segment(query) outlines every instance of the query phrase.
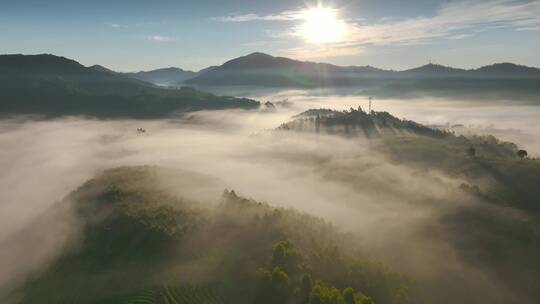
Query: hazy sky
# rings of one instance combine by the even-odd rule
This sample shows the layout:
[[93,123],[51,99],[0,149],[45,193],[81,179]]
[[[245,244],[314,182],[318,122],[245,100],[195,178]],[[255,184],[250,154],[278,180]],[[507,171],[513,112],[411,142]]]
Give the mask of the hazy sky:
[[170,66],[195,69],[222,63],[232,58],[258,51],[276,55],[327,62],[343,65],[371,65],[384,68],[404,69],[427,63],[431,56],[436,63],[468,68],[505,61],[540,67],[540,1],[492,0],[453,1],[431,0],[337,0],[320,2],[305,0],[227,0],[165,0],[159,1],[137,0],[102,0],[86,1],[64,0],[0,0],[0,53],[51,53],[72,58],[86,65],[100,64],[119,71],[128,71]]

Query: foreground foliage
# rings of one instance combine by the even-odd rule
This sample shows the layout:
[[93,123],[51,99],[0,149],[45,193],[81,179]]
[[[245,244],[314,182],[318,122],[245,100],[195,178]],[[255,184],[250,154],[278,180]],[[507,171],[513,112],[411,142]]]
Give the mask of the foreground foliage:
[[111,169],[99,177],[88,182],[68,198],[75,204],[77,213],[84,225],[82,229],[82,241],[66,253],[45,272],[28,281],[22,290],[23,298],[22,303],[121,303],[231,303],[330,303],[327,288],[339,291],[339,303],[370,303],[371,299],[386,303],[405,303],[405,292],[410,284],[409,280],[379,264],[345,250],[344,236],[323,220],[292,210],[281,209],[240,197],[233,191],[225,191],[221,201],[214,205],[207,205],[172,196],[154,185],[153,179],[162,170],[152,167]]

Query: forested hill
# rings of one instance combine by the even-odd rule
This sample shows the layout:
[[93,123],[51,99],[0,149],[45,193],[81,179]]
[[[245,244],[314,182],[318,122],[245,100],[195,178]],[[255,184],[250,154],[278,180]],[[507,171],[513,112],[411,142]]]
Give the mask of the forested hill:
[[[226,303],[250,304],[305,303],[327,303],[325,299],[332,298],[341,303],[363,304],[380,303],[406,303],[406,291],[412,282],[386,267],[355,254],[354,246],[346,242],[345,236],[323,220],[292,210],[285,210],[239,196],[233,191],[225,191],[221,199],[209,204],[197,202],[184,197],[172,195],[156,182],[163,179],[189,181],[196,187],[213,182],[205,177],[193,173],[152,167],[132,167],[109,170],[84,184],[63,203],[73,203],[77,218],[82,224],[82,241],[51,265],[48,270],[28,281],[20,291],[23,303],[183,303],[187,304]],[[177,190],[185,186],[181,182],[176,185]]]
[[410,120],[403,120],[393,116],[387,112],[377,112],[373,111],[370,113],[364,112],[361,108],[355,109],[351,108],[350,111],[337,111],[326,109],[311,109],[299,114],[295,116],[295,120],[283,124],[277,129],[315,132],[319,132],[349,136],[364,136],[368,138],[378,138],[385,135],[412,134],[423,135],[438,138],[443,138],[452,134],[428,127]]
[[151,84],[121,74],[109,72],[94,68],[87,68],[75,61],[65,58],[52,55],[0,55],[0,115],[27,114],[33,114],[49,116],[70,115],[85,115],[99,117],[124,117],[145,118],[168,117],[179,111],[186,111],[206,109],[241,108],[257,107],[259,103],[252,100],[217,96],[188,88],[173,90],[159,88]]
[[[367,154],[376,159],[374,154],[384,158],[385,162],[412,168],[420,175],[430,172],[437,172],[460,181],[459,188],[483,204],[466,203],[458,193],[452,196],[450,205],[456,207],[456,211],[440,219],[441,229],[436,232],[450,231],[445,240],[446,244],[453,244],[456,253],[473,264],[497,274],[501,281],[529,295],[533,304],[540,299],[538,280],[534,279],[540,275],[538,260],[531,252],[540,249],[540,232],[538,222],[540,211],[540,192],[537,186],[540,182],[540,163],[538,159],[524,157],[523,148],[489,135],[456,134],[451,130],[434,129],[411,121],[399,119],[386,112],[375,112],[367,113],[361,110],[337,111],[326,109],[313,109],[300,114],[296,119],[280,126],[276,132],[296,132],[300,135],[309,134],[324,143],[327,136],[343,138],[349,142],[358,144],[358,157],[363,158]],[[369,170],[369,166],[353,167],[349,164],[342,167],[343,175],[332,171],[328,175],[357,189],[368,183],[369,187],[364,186],[363,191],[373,191],[380,195],[392,188],[393,178],[373,183],[369,178],[363,178],[362,172]],[[443,202],[438,199],[430,199],[422,202],[430,206],[437,206]],[[485,295],[473,302],[490,304]],[[416,189],[418,194],[430,187],[426,185]],[[415,198],[413,203],[421,203],[421,198]],[[472,295],[477,291],[472,288],[468,294]],[[508,296],[507,292],[501,292],[499,296]],[[332,151],[333,147],[318,148]],[[435,232],[430,230],[424,233],[431,235]]]
[[367,139],[367,143],[394,161],[411,166],[417,166],[426,170],[436,169],[450,175],[469,181],[472,186],[471,191],[485,191],[485,195],[495,202],[512,206],[532,214],[540,215],[540,191],[532,191],[540,181],[540,161],[523,157],[523,149],[511,142],[504,141],[490,135],[456,134],[453,130],[432,128],[410,120],[400,119],[387,112],[375,112],[367,113],[360,109],[351,109],[347,111],[337,111],[326,109],[312,109],[299,114],[291,121],[283,124],[276,129],[280,131],[303,132],[344,137],[352,140]]
[[[366,253],[370,249],[351,234],[341,233],[332,225],[320,219],[291,209],[275,208],[265,203],[241,197],[234,191],[227,190],[214,201],[198,201],[182,194],[187,189],[215,183],[207,177],[188,172],[152,167],[126,167],[106,171],[83,185],[57,206],[60,211],[67,203],[73,207],[77,222],[81,224],[79,241],[71,244],[46,270],[35,274],[16,293],[21,299],[18,303],[177,303],[300,304],[443,303],[448,304],[474,298],[478,304],[489,297],[492,303],[508,303],[503,299],[512,299],[511,294],[501,294],[501,301],[484,289],[462,286],[460,274],[451,271],[440,276],[418,281],[382,264]],[[512,290],[538,298],[538,281],[531,279],[538,276],[536,252],[540,249],[540,232],[537,228],[538,221],[509,212],[506,207],[490,207],[490,197],[464,186],[453,190],[457,198],[426,201],[420,193],[412,204],[456,204],[456,210],[436,219],[440,226],[434,235],[431,226],[419,228],[419,235],[444,238],[445,245],[453,248],[453,254],[476,266],[480,257],[480,267],[489,267],[490,272],[501,278],[506,290]],[[58,218],[45,213],[32,229],[42,229]],[[368,187],[349,174],[346,180],[356,187]],[[415,246],[415,239],[404,243],[397,241],[392,248]],[[393,188],[384,181],[375,181],[380,192]],[[429,267],[430,260],[421,266]],[[443,287],[450,291],[440,292]],[[168,186],[162,185],[166,179]]]

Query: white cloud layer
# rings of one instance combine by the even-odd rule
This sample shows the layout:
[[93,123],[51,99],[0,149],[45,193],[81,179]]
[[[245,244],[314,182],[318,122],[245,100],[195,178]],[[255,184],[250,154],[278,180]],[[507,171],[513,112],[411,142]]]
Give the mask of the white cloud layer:
[[540,25],[540,2],[518,2],[510,0],[496,0],[492,1],[469,1],[451,2],[443,5],[436,16],[430,17],[421,17],[397,21],[392,21],[369,25],[353,24],[349,42],[354,43],[386,45],[391,44],[416,44],[439,38],[459,37],[464,38],[469,37],[475,33],[488,29],[494,26],[515,29],[531,28]]

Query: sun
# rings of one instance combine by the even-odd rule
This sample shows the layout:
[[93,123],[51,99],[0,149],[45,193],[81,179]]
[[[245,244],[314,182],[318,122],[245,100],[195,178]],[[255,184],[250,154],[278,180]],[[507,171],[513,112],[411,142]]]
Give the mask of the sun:
[[305,9],[300,15],[301,19],[305,21],[298,29],[298,34],[305,40],[310,43],[320,44],[329,43],[333,43],[343,41],[347,34],[347,27],[346,22],[338,18],[338,12],[336,9],[320,6],[316,6],[318,7]]

